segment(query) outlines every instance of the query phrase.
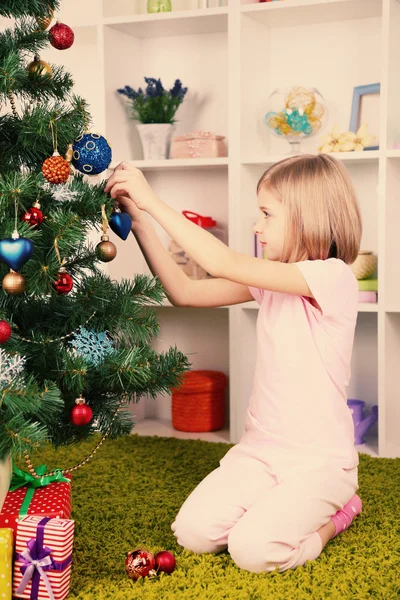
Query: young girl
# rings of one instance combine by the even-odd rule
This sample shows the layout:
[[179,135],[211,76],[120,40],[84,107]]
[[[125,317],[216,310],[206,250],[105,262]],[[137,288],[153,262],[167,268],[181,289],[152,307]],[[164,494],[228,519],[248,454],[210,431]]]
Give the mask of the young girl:
[[[238,567],[255,572],[290,569],[317,558],[328,541],[349,526],[355,516],[361,512],[361,499],[356,495],[358,455],[355,449],[352,417],[346,403],[353,341],[358,309],[358,285],[349,266],[357,257],[361,235],[361,219],[355,192],[344,167],[328,155],[305,155],[288,158],[274,165],[263,174],[257,186],[259,214],[255,229],[269,260],[261,260],[237,253],[174,210],[155,195],[140,171],[122,162],[108,181],[105,189],[133,219],[132,230],[152,272],[159,277],[174,305],[204,307],[239,303],[255,299],[260,305],[257,324],[257,356],[253,388],[246,416],[245,431],[239,443],[229,450],[220,462],[220,466],[205,478],[183,504],[171,528],[179,544],[196,553],[215,553],[227,548]],[[143,211],[149,213],[180,246],[215,279],[192,281],[180,269],[163,248]]]

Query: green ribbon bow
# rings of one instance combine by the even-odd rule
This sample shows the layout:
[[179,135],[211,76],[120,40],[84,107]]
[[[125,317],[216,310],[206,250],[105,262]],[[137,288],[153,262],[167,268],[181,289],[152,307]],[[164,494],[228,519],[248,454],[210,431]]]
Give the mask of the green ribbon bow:
[[36,489],[46,486],[54,482],[65,482],[70,484],[70,480],[63,475],[61,469],[56,469],[53,475],[49,476],[44,476],[48,468],[44,465],[40,465],[35,470],[40,477],[36,478],[31,474],[21,470],[14,466],[12,478],[9,490],[14,491],[22,487],[26,487],[28,488],[19,513],[19,520],[26,516],[27,516],[30,504]]

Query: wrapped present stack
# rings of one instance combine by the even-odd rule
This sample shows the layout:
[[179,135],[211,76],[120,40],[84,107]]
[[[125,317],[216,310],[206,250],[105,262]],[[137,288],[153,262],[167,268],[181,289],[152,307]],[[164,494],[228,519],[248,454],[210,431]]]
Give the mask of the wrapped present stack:
[[359,294],[359,301],[362,302],[377,303],[378,283],[378,278],[372,278],[370,279],[358,280]]
[[7,494],[0,516],[0,598],[8,600],[12,598],[63,600],[68,596],[70,580],[74,529],[74,521],[70,519],[71,511],[71,476],[63,476],[60,470],[56,470],[52,476],[45,476],[47,469],[43,464],[36,469],[39,479],[14,467],[10,489]]

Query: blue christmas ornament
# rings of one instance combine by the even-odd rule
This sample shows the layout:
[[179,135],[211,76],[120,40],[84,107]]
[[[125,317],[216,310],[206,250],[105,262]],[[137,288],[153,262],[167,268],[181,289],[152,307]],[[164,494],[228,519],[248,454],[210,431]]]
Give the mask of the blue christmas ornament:
[[114,212],[111,217],[109,224],[110,227],[115,234],[119,236],[122,240],[126,240],[128,236],[132,226],[132,220],[130,216],[126,213]]
[[78,333],[75,334],[73,339],[69,343],[81,357],[93,366],[97,366],[104,361],[105,357],[114,351],[112,340],[107,337],[107,332],[97,332],[93,330],[89,330],[81,326]]
[[14,233],[12,238],[6,238],[0,241],[0,260],[4,262],[11,269],[18,272],[22,267],[31,257],[34,250],[34,243],[29,239],[20,236],[16,233]]
[[85,133],[78,137],[73,144],[73,152],[72,163],[74,167],[84,174],[95,175],[104,171],[110,165],[112,158],[112,152],[108,143],[104,137],[94,133]]

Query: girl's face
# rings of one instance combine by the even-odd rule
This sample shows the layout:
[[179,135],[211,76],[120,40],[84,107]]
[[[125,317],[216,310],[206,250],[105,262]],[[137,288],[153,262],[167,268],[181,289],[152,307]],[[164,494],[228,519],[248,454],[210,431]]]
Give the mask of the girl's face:
[[276,199],[264,186],[261,189],[258,196],[259,212],[259,217],[254,227],[254,231],[265,250],[266,257],[270,260],[276,261],[280,261],[283,254],[285,235],[285,213],[283,204]]

